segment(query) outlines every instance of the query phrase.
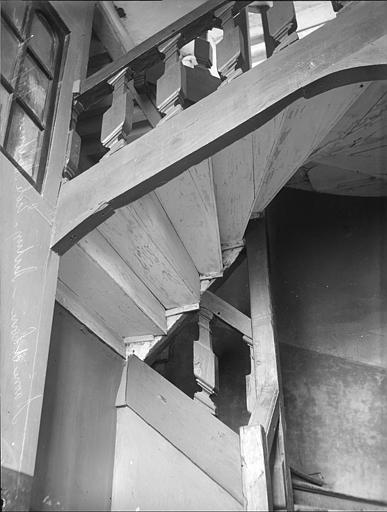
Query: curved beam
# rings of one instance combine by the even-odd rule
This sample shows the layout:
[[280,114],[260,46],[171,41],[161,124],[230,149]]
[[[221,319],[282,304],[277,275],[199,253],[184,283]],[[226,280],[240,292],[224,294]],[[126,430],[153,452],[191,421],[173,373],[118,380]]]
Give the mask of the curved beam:
[[285,49],[199,102],[165,122],[111,156],[104,159],[84,173],[63,185],[59,197],[52,249],[62,253],[102,222],[117,209],[135,200],[158,187],[247,134],[257,129],[299,97],[309,97],[327,90],[351,83],[387,78],[387,2],[359,2],[315,32]]

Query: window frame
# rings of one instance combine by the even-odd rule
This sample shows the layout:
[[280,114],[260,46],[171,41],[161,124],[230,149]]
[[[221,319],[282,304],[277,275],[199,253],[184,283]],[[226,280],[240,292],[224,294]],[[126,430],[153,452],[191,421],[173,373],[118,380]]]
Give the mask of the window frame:
[[[7,158],[31,184],[41,194],[46,173],[56,116],[66,55],[69,39],[69,30],[49,2],[38,0],[33,0],[28,2],[24,16],[23,29],[18,29],[12,19],[1,9],[1,21],[18,41],[20,45],[16,58],[15,67],[13,71],[13,84],[1,74],[1,84],[8,94],[8,100],[6,106],[4,136],[0,144],[0,150]],[[38,128],[41,132],[39,141],[40,147],[39,153],[35,154],[36,162],[36,175],[35,179],[13,158],[6,148],[12,123],[12,115],[17,105]],[[21,67],[27,58],[31,59],[40,72],[49,79],[49,87],[47,91],[48,98],[41,119],[38,115],[17,90],[21,77]],[[36,15],[44,26],[51,34],[56,45],[55,55],[52,70],[48,68],[43,60],[33,48],[28,43],[28,38],[33,20]]]

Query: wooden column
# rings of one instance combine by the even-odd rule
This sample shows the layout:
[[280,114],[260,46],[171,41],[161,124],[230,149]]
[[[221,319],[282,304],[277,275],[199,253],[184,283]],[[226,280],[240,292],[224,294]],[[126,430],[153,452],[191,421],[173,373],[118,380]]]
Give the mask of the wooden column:
[[110,150],[108,155],[110,155],[125,145],[132,127],[133,113],[134,106],[132,95],[128,87],[128,82],[127,71],[123,70],[110,80],[109,83],[113,89],[112,106],[104,113],[101,132],[101,143]]
[[[246,235],[246,239],[249,279],[252,329],[252,343],[254,367],[256,400],[254,411],[250,419],[249,426],[254,427],[258,425],[264,426],[268,457],[277,432],[277,443],[274,478],[273,485],[276,489],[276,496],[283,494],[287,510],[293,510],[293,503],[289,469],[287,464],[284,434],[285,423],[279,366],[278,349],[275,338],[273,326],[273,319],[270,295],[269,272],[265,219],[261,218],[250,223]],[[272,487],[268,486],[267,495],[262,498],[259,510],[266,510],[273,497]],[[261,490],[257,484],[255,497],[257,498]]]
[[218,386],[217,377],[218,377],[217,358],[213,351],[212,346],[210,323],[214,315],[205,308],[201,307],[199,311],[198,329],[199,333],[198,339],[194,341],[193,347],[194,355],[194,373],[197,383],[200,387],[201,391],[195,393],[194,399],[207,408],[213,414],[215,414],[215,406],[211,397],[217,390]]

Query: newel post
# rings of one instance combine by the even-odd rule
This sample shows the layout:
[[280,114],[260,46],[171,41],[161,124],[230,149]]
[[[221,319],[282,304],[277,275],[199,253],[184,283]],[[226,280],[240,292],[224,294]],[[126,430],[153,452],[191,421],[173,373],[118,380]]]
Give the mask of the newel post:
[[214,415],[216,409],[211,397],[217,390],[218,386],[218,377],[217,358],[213,351],[210,325],[213,315],[210,311],[205,308],[201,307],[199,311],[198,329],[199,333],[198,339],[194,341],[193,348],[193,352],[194,375],[201,391],[195,392],[194,399],[204,406]]
[[110,150],[108,156],[125,145],[132,127],[133,113],[134,106],[133,102],[133,98],[128,88],[128,83],[127,70],[125,69],[108,81],[113,89],[112,102],[112,106],[104,113],[101,131],[101,143]]

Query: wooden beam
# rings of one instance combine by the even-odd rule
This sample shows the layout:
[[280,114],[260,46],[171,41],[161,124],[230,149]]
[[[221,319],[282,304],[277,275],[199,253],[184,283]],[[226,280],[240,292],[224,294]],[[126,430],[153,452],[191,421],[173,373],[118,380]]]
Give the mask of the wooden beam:
[[252,337],[251,322],[250,318],[222,299],[209,291],[205,291],[202,295],[200,305],[209,310],[216,316],[229,325],[244,335],[250,338]]
[[75,179],[63,185],[60,194],[52,246],[57,252],[63,252],[77,240],[112,214],[114,210],[131,202],[168,181],[262,125],[302,95],[310,96],[347,84],[363,80],[374,80],[387,78],[387,55],[384,49],[387,43],[386,26],[383,21],[387,16],[387,4],[383,2],[360,2],[348,13],[328,22],[324,26],[307,37],[293,44],[189,108],[173,117],[122,149],[105,161],[100,162]]

